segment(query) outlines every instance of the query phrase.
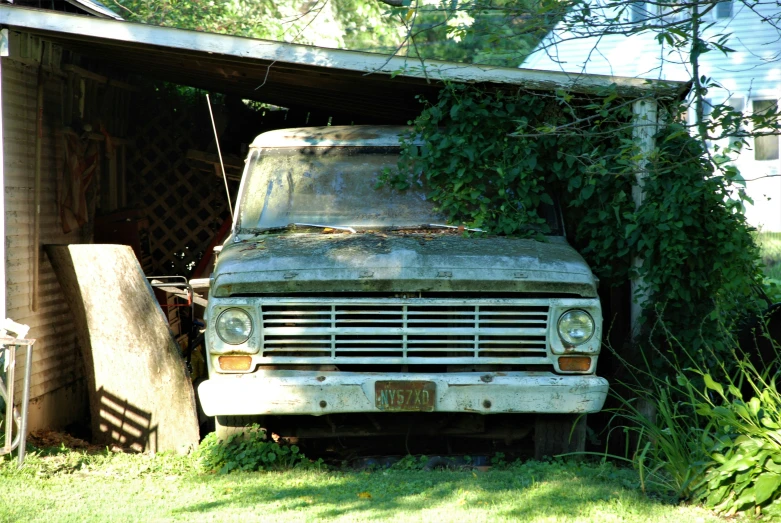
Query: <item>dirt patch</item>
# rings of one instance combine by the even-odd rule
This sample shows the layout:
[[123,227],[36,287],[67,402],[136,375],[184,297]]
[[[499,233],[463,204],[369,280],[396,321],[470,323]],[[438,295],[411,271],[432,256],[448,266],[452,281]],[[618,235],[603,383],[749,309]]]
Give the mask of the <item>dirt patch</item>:
[[[53,431],[46,429],[38,429],[31,432],[27,437],[27,443],[39,448],[65,448],[73,450],[86,450],[92,452],[96,452],[104,450],[105,446],[95,445],[64,432]],[[124,449],[117,448],[117,452]]]

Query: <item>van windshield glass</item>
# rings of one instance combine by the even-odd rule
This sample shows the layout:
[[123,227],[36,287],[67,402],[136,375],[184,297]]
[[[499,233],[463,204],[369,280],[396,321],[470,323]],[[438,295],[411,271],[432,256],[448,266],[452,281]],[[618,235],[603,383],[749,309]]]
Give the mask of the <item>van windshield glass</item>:
[[295,222],[338,226],[371,227],[413,226],[428,223],[444,223],[444,218],[434,211],[434,204],[426,198],[425,187],[412,187],[404,191],[399,191],[387,186],[376,188],[380,176],[386,168],[396,169],[399,156],[399,148],[337,147],[309,147],[305,148],[264,149],[250,158],[240,208],[240,228],[264,229],[283,227]]
[[[434,203],[426,197],[428,190],[423,179],[402,192],[386,184],[378,188],[378,181],[386,168],[395,171],[398,167],[399,147],[304,147],[300,148],[268,148],[253,152],[248,161],[239,209],[239,225],[241,229],[270,229],[281,228],[296,223],[348,227],[412,227],[427,224],[445,224],[447,219],[436,211]],[[561,234],[555,209],[551,205],[537,210],[550,226],[549,234]]]

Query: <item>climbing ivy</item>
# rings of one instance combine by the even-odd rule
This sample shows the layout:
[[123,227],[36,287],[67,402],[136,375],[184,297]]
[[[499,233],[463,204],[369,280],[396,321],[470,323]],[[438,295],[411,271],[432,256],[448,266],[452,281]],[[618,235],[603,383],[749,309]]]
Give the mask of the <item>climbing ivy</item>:
[[[644,156],[633,137],[632,103],[609,89],[587,98],[560,91],[554,94],[486,92],[474,87],[453,84],[442,90],[437,101],[426,103],[410,134],[403,140],[400,170],[385,180],[401,190],[414,181],[402,173],[422,173],[430,190],[429,197],[452,222],[485,229],[494,234],[540,238],[546,222],[536,213],[540,203],[560,198],[571,243],[582,253],[598,276],[616,284],[638,276],[651,305],[646,308],[646,326],[661,316],[673,335],[694,349],[706,343],[718,351],[720,341],[712,324],[730,323],[758,305],[752,290],[760,281],[758,254],[738,201],[732,200],[732,181],[738,172],[706,156],[699,142],[691,138],[682,124],[676,103],[660,109],[663,122],[656,137],[657,149]],[[639,164],[647,171],[644,183],[645,200],[638,208],[632,196]]]
[[451,220],[463,222],[471,227],[489,227],[494,232],[507,235],[531,231],[528,225],[544,226],[545,222],[535,212],[541,202],[554,203],[544,185],[543,164],[538,163],[538,150],[531,141],[509,137],[519,126],[514,119],[523,112],[516,104],[524,104],[524,99],[508,99],[501,95],[476,97],[460,87],[452,87],[438,104],[429,106],[418,120],[415,130],[426,142],[419,155],[415,139],[409,140],[403,146],[403,157],[413,166],[400,172],[412,172],[421,168],[426,174],[428,185],[432,187],[430,197]]
[[630,239],[633,253],[643,260],[639,273],[652,300],[656,314],[660,316],[673,334],[696,350],[706,344],[718,354],[729,354],[731,349],[717,333],[730,330],[749,314],[755,314],[760,304],[756,291],[761,285],[762,279],[759,267],[759,252],[743,214],[741,201],[734,199],[733,180],[739,175],[733,167],[721,165],[707,156],[701,142],[690,138],[681,124],[674,121],[665,126],[657,137],[658,150],[652,156],[648,179],[644,187],[645,199],[633,220],[637,227]]

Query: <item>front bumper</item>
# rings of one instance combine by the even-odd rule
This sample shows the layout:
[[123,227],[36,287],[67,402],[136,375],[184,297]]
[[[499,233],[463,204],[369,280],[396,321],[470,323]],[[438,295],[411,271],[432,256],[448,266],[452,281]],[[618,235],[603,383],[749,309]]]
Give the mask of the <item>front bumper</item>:
[[430,381],[436,384],[433,412],[462,412],[486,414],[509,413],[589,413],[599,411],[603,406],[608,390],[608,381],[596,376],[562,376],[547,372],[522,372],[454,373],[442,374],[322,372],[314,371],[259,371],[251,374],[214,375],[198,387],[201,404],[206,415],[291,415],[295,414],[320,415],[339,413],[356,413],[381,412],[375,405],[375,382],[380,381]]

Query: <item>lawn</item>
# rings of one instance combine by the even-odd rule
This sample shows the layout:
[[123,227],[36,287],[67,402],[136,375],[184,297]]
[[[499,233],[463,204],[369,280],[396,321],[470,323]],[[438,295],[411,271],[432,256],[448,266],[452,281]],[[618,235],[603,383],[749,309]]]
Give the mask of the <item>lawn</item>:
[[762,261],[765,266],[764,271],[765,275],[769,278],[781,281],[781,233],[759,233],[757,236],[757,243],[759,247]]
[[276,521],[430,521],[613,522],[708,522],[725,521],[700,508],[672,503],[663,496],[648,496],[640,490],[638,476],[634,471],[607,464],[560,461],[548,463],[530,462],[499,467],[483,472],[471,469],[430,471],[393,469],[366,471],[330,470],[297,470],[219,475],[202,473],[191,457],[136,455],[106,452],[94,455],[64,450],[48,456],[32,454],[21,472],[10,460],[0,461],[0,521],[48,522],[89,521]]

